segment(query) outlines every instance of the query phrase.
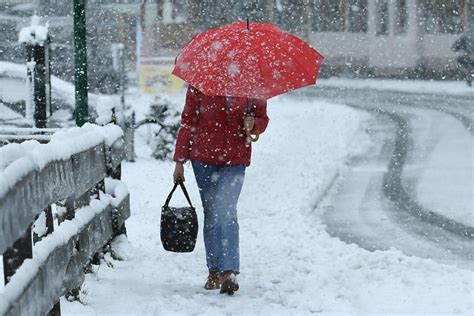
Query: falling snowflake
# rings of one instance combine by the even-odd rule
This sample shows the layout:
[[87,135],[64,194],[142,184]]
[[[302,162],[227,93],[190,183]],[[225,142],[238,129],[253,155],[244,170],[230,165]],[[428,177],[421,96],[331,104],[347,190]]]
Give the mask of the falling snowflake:
[[228,67],[228,74],[232,76],[234,76],[240,73],[240,67],[237,63],[233,62],[231,62]]
[[212,49],[217,50],[221,50],[223,46],[222,42],[218,41],[214,42],[211,45]]

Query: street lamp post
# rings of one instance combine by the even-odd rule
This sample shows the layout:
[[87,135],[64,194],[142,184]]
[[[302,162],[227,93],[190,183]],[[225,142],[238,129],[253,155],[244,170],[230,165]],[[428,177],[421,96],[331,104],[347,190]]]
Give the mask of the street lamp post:
[[75,99],[76,103],[75,116],[77,126],[81,126],[89,120],[88,99],[87,67],[86,27],[86,0],[74,0],[73,5],[74,27],[74,55],[75,69],[74,73],[75,77]]

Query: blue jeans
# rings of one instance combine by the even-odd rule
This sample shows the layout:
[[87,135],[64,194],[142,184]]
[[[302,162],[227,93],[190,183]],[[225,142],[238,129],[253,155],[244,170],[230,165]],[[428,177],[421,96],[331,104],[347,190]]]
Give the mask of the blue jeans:
[[210,271],[230,271],[239,272],[240,259],[239,256],[239,226],[237,218],[237,204],[244,180],[246,166],[241,165],[237,166],[220,166],[193,161],[192,164],[199,190],[204,210],[204,227],[203,231],[206,253],[207,265]]

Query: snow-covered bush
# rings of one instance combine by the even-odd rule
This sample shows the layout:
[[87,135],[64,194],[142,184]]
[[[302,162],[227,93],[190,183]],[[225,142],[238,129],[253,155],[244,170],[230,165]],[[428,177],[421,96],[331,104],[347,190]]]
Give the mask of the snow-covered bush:
[[145,142],[151,150],[151,156],[159,160],[165,160],[170,159],[173,152],[179,126],[180,114],[166,97],[157,97],[151,106],[149,112],[145,120],[137,123],[138,134],[145,138]]

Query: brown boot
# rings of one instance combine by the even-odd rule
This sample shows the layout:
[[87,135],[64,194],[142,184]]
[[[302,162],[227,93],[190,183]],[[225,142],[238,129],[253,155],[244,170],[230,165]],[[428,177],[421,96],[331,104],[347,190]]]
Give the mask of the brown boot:
[[220,293],[223,294],[233,295],[239,288],[238,281],[237,283],[236,275],[231,271],[226,271],[222,273],[220,281],[221,284],[220,289]]
[[206,290],[210,290],[219,289],[221,284],[220,279],[219,273],[216,271],[209,271],[209,274],[205,284],[204,287]]

